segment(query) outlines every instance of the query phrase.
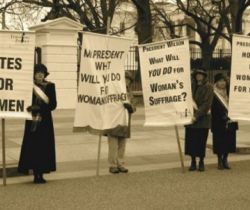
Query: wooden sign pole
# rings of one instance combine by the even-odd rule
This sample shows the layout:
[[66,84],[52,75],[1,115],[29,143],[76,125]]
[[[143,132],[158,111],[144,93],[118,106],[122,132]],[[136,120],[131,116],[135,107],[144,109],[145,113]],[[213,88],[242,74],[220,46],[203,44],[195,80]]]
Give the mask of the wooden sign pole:
[[178,147],[180,159],[182,170],[183,173],[185,173],[184,160],[182,152],[180,140],[179,133],[177,125],[173,126],[175,127],[176,136]]
[[6,170],[6,158],[5,143],[5,120],[6,119],[2,118],[2,171],[3,185],[6,186],[6,176],[7,178],[6,173],[7,175]]
[[98,150],[97,161],[96,176],[99,176],[100,160],[101,146],[101,142],[102,136],[100,133],[99,135]]

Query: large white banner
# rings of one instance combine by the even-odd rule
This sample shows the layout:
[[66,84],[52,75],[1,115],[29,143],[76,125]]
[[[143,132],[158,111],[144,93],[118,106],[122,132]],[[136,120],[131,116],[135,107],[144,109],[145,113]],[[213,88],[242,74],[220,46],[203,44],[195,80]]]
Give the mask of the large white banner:
[[32,101],[33,75],[34,58],[35,42],[35,34],[31,32],[7,31],[0,31],[0,118],[31,118],[31,115],[26,110],[27,107],[31,105]]
[[139,50],[142,82],[145,111],[145,126],[165,126],[189,124],[193,115],[192,98],[191,88],[190,67],[189,42],[187,38],[183,38],[179,39],[169,40],[163,42],[153,43],[139,46]]
[[123,102],[127,100],[125,78],[124,64],[127,53],[132,42],[131,40],[92,33],[83,33],[81,61],[81,65],[79,77],[79,82],[76,108],[74,126],[75,130],[79,130],[79,128],[86,128],[90,131],[96,130],[101,131],[108,129],[115,128],[118,126],[128,125],[128,115],[123,106]]
[[229,117],[234,120],[250,120],[250,111],[249,107],[250,103],[250,37],[241,35],[233,35],[232,48],[232,55],[231,74],[230,85],[229,108]]

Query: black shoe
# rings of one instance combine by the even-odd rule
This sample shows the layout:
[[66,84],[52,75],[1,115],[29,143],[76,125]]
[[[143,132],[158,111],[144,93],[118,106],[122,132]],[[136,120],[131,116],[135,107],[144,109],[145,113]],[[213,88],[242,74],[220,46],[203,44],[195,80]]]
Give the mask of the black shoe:
[[197,170],[196,161],[192,161],[191,164],[190,168],[189,166],[189,171],[193,171]]
[[42,176],[40,179],[40,183],[46,183],[47,182]]
[[228,169],[228,170],[232,168],[228,165],[228,161],[227,160],[223,160],[222,164],[223,164],[224,169]]
[[224,169],[223,162],[221,158],[218,158],[218,168],[219,170],[223,170]]
[[39,178],[38,177],[34,177],[33,183],[38,184],[39,182]]
[[120,172],[118,168],[116,167],[110,167],[109,170],[110,173],[116,174]]
[[122,166],[119,166],[118,168],[119,172],[124,173],[128,173],[128,169]]
[[33,182],[36,184],[45,184],[46,182],[46,180],[42,178],[39,178],[35,177]]
[[205,171],[205,166],[203,161],[201,161],[199,162],[199,166],[198,170],[201,172]]
[[35,175],[34,173],[34,178],[33,183],[38,184],[40,179],[39,175],[36,173]]

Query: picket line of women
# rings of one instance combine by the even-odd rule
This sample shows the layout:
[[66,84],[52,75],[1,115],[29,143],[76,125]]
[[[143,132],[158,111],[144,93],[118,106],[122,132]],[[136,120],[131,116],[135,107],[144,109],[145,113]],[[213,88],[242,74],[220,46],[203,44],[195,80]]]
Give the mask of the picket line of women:
[[[194,70],[192,81],[192,89],[194,113],[191,125],[186,126],[185,133],[185,154],[191,156],[191,164],[189,168],[190,171],[194,171],[198,169],[198,171],[205,171],[204,159],[206,154],[206,147],[209,130],[211,127],[213,144],[213,152],[218,156],[218,169],[230,169],[228,162],[228,154],[236,151],[236,131],[238,128],[238,123],[231,120],[228,116],[228,102],[229,86],[228,79],[221,73],[215,75],[213,87],[207,80],[207,74],[204,70],[200,69],[195,71]],[[199,158],[198,168],[196,160],[195,159]]]
[[[225,77],[221,74],[216,75],[214,87],[208,83],[206,71],[201,70],[196,70],[193,75],[192,89],[194,108],[194,115],[191,125],[186,126],[185,141],[185,153],[191,156],[191,165],[189,170],[193,171],[197,169],[196,158],[199,157],[199,162],[198,171],[205,171],[204,161],[207,138],[211,122],[212,122],[213,144],[213,150],[218,156],[218,169],[230,169],[227,159],[230,152],[235,152],[236,144],[236,137],[237,123],[230,120],[227,115],[228,95],[228,84]],[[37,64],[34,68],[34,83],[32,105],[26,109],[32,113],[32,120],[27,120],[25,124],[25,129],[18,167],[20,173],[28,174],[29,170],[33,170],[34,179],[33,183],[40,184],[47,183],[42,175],[56,170],[55,141],[53,124],[51,112],[55,109],[57,105],[55,88],[55,84],[46,80],[46,78],[49,74],[46,66],[42,64]],[[129,118],[129,122],[127,126],[119,126],[105,134],[108,138],[109,151],[108,152],[109,172],[114,174],[121,173],[127,173],[128,169],[124,165],[124,160],[126,144],[126,139],[130,137],[131,118],[131,114],[136,111],[135,105],[131,89],[131,85],[134,78],[129,72],[125,73],[128,101],[122,105],[128,112]]]

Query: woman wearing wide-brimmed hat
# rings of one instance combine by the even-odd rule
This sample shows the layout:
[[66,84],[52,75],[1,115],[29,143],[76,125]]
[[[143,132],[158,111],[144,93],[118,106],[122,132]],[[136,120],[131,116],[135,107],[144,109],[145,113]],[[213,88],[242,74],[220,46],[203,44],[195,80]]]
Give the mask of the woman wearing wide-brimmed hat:
[[194,111],[194,115],[192,120],[192,124],[188,125],[185,130],[185,154],[191,156],[191,165],[189,169],[191,171],[197,170],[196,159],[199,156],[199,162],[198,171],[204,171],[205,169],[204,163],[204,159],[206,152],[206,146],[208,135],[209,130],[211,122],[211,116],[210,112],[213,96],[213,87],[207,80],[207,73],[202,69],[198,69],[193,72],[192,77],[193,75],[192,86],[192,91]]
[[30,169],[33,170],[34,178],[34,183],[40,184],[41,183],[45,183],[46,181],[43,177],[43,173],[48,173],[56,170],[55,145],[54,131],[52,118],[51,111],[55,109],[57,105],[55,88],[55,84],[47,81],[45,79],[49,74],[45,65],[41,64],[37,64],[34,68],[34,85],[33,92],[32,105],[27,108],[27,112],[28,111],[32,113],[32,120],[27,120],[25,124],[25,128],[23,140],[19,162],[18,169],[19,172],[27,174]]
[[215,75],[214,80],[214,96],[211,110],[212,116],[212,125],[211,130],[213,134],[213,153],[217,154],[218,160],[218,169],[230,169],[228,162],[228,154],[236,151],[236,131],[238,128],[238,123],[231,121],[228,115],[228,102],[229,100],[227,88],[227,78],[222,74],[220,73]]

